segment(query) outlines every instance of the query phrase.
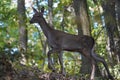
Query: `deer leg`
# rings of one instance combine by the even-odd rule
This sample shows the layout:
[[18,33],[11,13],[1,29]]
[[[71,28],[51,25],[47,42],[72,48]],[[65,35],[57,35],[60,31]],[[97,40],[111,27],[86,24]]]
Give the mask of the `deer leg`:
[[95,72],[95,61],[90,54],[92,52],[89,50],[83,49],[83,55],[90,60],[90,61],[92,65],[91,67],[92,69],[90,76],[90,80],[94,80]]
[[51,60],[51,55],[54,51],[55,50],[50,50],[47,55],[48,57],[48,67],[50,70],[51,68],[53,72],[55,72],[55,68],[53,67],[52,58]]
[[95,62],[92,58],[92,70],[90,78],[90,80],[94,80],[95,72]]
[[63,53],[61,52],[59,52],[58,56],[61,68],[61,73],[65,76],[66,75],[63,63]]
[[104,66],[107,72],[108,76],[109,79],[114,80],[114,79],[111,75],[109,71],[108,66],[105,61],[104,58],[103,58],[99,56],[93,52],[92,53],[92,57],[97,61],[103,63]]

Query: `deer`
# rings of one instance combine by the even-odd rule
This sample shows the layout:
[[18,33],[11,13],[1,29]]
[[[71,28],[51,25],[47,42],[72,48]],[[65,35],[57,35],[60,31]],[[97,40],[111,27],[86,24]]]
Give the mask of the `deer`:
[[51,57],[51,54],[57,53],[58,55],[59,62],[61,67],[61,72],[64,76],[66,74],[65,71],[63,63],[63,55],[62,51],[78,52],[82,55],[89,59],[90,60],[92,65],[90,77],[90,80],[94,80],[95,72],[95,63],[97,62],[101,62],[104,66],[107,72],[108,76],[108,77],[110,80],[114,80],[114,79],[110,73],[108,66],[106,62],[103,57],[102,57],[95,53],[95,41],[93,37],[85,35],[76,35],[64,32],[65,31],[62,31],[55,29],[51,26],[48,24],[43,15],[44,13],[44,7],[42,7],[40,11],[37,10],[33,7],[32,6],[34,13],[34,14],[30,21],[31,24],[36,23],[38,23],[40,26],[44,34],[45,35],[49,45],[52,48],[48,51],[47,55],[48,59],[48,68],[52,70],[53,71],[55,71],[55,67],[53,65]]

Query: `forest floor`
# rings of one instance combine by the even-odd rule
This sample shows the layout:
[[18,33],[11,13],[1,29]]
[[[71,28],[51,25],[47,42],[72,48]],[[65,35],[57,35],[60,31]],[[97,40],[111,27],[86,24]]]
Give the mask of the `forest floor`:
[[2,57],[0,60],[0,80],[86,80],[84,79],[80,79],[80,77],[76,76],[66,76],[66,77],[61,74],[53,72],[52,72],[47,73],[46,71],[46,73],[42,71],[40,71],[40,69],[36,67],[29,67],[21,64],[19,65],[15,65],[19,67],[18,68],[14,67],[13,67],[12,63],[5,58]]
[[37,68],[31,68],[20,66],[23,68],[21,69],[16,69],[10,68],[10,65],[6,65],[8,66],[4,66],[4,69],[0,70],[0,80],[84,80],[82,79],[77,78],[79,77],[72,76],[68,76],[66,77],[61,74],[53,72],[46,73],[48,72],[44,73],[46,72],[42,72]]
[[[63,76],[62,74],[53,72],[45,72],[41,71],[38,67],[28,66],[21,64],[19,62],[15,64],[13,64],[10,60],[3,56],[1,57],[0,58],[0,80],[89,80],[87,76],[86,79],[84,75],[84,77],[79,75],[68,75],[67,73],[67,76]],[[107,80],[105,79],[101,79],[97,77],[96,78],[95,80]]]

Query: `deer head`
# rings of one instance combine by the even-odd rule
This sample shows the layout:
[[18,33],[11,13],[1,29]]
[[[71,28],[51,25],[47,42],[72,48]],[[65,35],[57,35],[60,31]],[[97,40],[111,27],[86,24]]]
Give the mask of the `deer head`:
[[31,25],[33,23],[38,23],[38,22],[42,17],[43,19],[44,7],[42,7],[40,12],[38,11],[33,7],[32,6],[34,13],[34,14],[31,20],[30,21]]

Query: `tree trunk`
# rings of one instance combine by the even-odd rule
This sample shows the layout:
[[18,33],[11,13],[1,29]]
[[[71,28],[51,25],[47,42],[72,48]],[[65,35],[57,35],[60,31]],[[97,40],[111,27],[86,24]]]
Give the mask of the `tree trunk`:
[[[74,7],[76,16],[76,20],[78,28],[78,35],[84,35],[82,34],[86,35],[89,35],[90,37],[90,23],[88,13],[87,4],[87,0],[74,0]],[[85,57],[82,55],[82,65],[80,71],[82,74],[90,74],[91,70],[91,64],[90,60]],[[95,74],[96,76],[100,76],[100,72],[96,63],[96,70]]]
[[[116,5],[117,9],[116,13],[117,12],[118,23],[117,27],[118,26],[119,35],[120,35],[120,0],[116,0]],[[119,36],[119,37],[120,37],[120,36]]]
[[117,44],[116,47],[117,50],[116,51],[118,63],[120,62],[120,0],[116,0],[116,11],[117,17],[116,15],[117,19],[117,23],[118,35],[118,40],[116,44]]
[[53,24],[53,18],[52,20],[53,14],[53,6],[52,8],[53,4],[53,0],[48,0],[48,12],[49,10],[48,17],[48,19],[49,17],[48,22],[51,27]]
[[[88,16],[87,8],[87,4],[86,0],[74,0],[74,8],[76,16],[76,21],[78,29],[78,35],[84,35],[82,34],[86,35],[90,35],[90,28]],[[82,57],[82,64],[80,72],[83,74],[90,74],[91,70],[91,67],[90,69],[91,65],[89,61],[90,61],[90,60],[83,56]]]
[[83,35],[82,24],[83,23],[79,20],[81,19],[80,16],[81,12],[80,11],[81,5],[81,1],[79,0],[73,0],[73,5],[75,12],[76,18],[76,22],[78,30],[78,35]]
[[25,58],[25,54],[23,53],[26,53],[27,49],[27,30],[26,21],[25,8],[25,0],[17,0],[17,4],[19,4],[17,6],[18,14],[19,28],[19,46],[22,57],[23,60],[23,57],[25,61],[26,59]]
[[104,1],[102,6],[103,6],[105,20],[105,24],[108,37],[108,42],[107,49],[109,53],[109,61],[112,63],[115,58],[114,57],[116,52],[115,47],[115,40],[114,40],[116,37],[117,28],[116,21],[115,5],[115,1],[113,0],[108,0]]

